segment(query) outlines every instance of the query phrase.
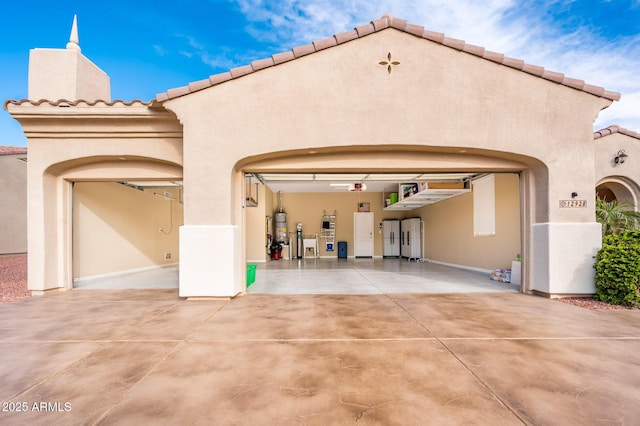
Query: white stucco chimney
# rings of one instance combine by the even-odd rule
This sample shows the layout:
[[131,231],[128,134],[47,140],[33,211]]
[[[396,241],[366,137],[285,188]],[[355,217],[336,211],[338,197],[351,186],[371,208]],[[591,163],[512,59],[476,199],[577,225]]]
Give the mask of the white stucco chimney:
[[45,49],[37,48],[30,51],[28,79],[28,99],[34,100],[44,99],[54,101],[64,99],[72,101],[79,100],[94,101],[99,100],[110,101],[110,80],[108,75],[94,64],[81,53],[79,42],[76,15],[74,18],[70,38],[65,49]]

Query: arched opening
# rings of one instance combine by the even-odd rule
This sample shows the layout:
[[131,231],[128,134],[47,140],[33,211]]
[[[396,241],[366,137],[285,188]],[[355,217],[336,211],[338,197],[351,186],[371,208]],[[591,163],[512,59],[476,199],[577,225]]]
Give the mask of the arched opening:
[[44,180],[50,188],[46,203],[56,202],[64,206],[62,213],[63,223],[57,233],[61,245],[68,248],[60,261],[64,265],[66,288],[178,288],[179,241],[178,230],[183,223],[182,166],[157,159],[131,156],[111,157],[100,156],[76,159],[49,167]]
[[[543,184],[545,167],[536,160],[518,155],[488,151],[417,146],[321,148],[299,152],[280,152],[243,160],[237,164],[236,171],[246,177],[243,198],[249,191],[259,197],[257,208],[244,205],[243,227],[246,262],[259,264],[255,283],[249,292],[312,292],[403,292],[396,282],[409,272],[417,274],[415,287],[405,285],[404,292],[463,291],[466,279],[467,291],[491,291],[497,288],[515,288],[490,281],[490,273],[498,269],[507,270],[528,251],[528,227],[540,206],[533,202],[536,184]],[[419,218],[421,248],[419,257],[387,256],[383,232],[384,222],[412,218]],[[492,235],[479,235],[474,232],[474,211],[473,188],[476,179],[490,175],[495,176],[494,216],[496,228]],[[417,188],[436,190],[453,189],[451,196],[405,209],[395,209],[389,202],[392,194],[401,192],[401,184],[415,183]],[[354,244],[356,240],[354,218],[361,206],[373,215],[373,259],[358,259]],[[331,284],[331,279],[321,277],[337,265],[360,266],[370,271],[359,274],[372,286],[357,289]],[[276,213],[282,208],[287,215],[287,242],[278,262],[270,255],[269,244],[276,238]],[[297,247],[297,225],[302,224],[302,238],[316,240],[316,249],[300,253]],[[335,215],[335,238],[326,239],[326,217]],[[347,242],[347,260],[340,260],[337,246],[340,241]],[[516,290],[526,291],[519,262]],[[379,274],[392,274],[388,283],[377,281],[372,276]],[[348,191],[356,183],[364,183],[366,191]],[[433,284],[435,275],[439,277],[436,284],[429,288],[419,286],[429,281]],[[289,278],[283,278],[283,270],[296,270]],[[264,281],[280,275],[280,283]]]
[[638,200],[640,200],[640,187],[632,181],[624,177],[616,176],[611,176],[600,180],[596,186],[596,193],[598,198],[607,202],[616,201],[623,203],[629,203],[634,205],[636,209],[639,209]]

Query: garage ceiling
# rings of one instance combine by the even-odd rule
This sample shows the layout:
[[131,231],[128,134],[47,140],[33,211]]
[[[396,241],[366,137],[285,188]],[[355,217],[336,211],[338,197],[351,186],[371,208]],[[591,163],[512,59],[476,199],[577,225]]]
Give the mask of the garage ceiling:
[[183,184],[182,181],[125,181],[119,182],[123,185],[136,189],[142,190],[149,189],[161,189],[178,188],[182,188]]
[[264,173],[248,174],[253,181],[258,180],[275,192],[346,192],[355,190],[354,185],[358,183],[366,185],[366,192],[397,192],[399,183],[416,182],[449,182],[456,183],[468,181],[482,174],[475,172],[467,172],[463,173],[367,173],[348,173],[344,174],[318,173]]

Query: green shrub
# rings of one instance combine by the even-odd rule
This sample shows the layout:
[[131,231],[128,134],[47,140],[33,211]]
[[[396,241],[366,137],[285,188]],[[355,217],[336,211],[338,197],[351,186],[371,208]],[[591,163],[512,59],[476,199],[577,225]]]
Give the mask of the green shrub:
[[603,239],[603,245],[596,256],[595,268],[596,292],[595,299],[618,305],[637,306],[640,302],[640,230],[626,230],[614,235],[606,235]]

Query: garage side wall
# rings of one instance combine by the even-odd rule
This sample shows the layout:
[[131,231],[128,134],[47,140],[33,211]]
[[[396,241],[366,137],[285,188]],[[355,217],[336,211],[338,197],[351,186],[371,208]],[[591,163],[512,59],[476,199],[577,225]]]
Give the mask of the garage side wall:
[[495,174],[495,213],[496,234],[491,236],[474,236],[473,223],[473,195],[469,193],[424,207],[420,211],[420,215],[425,225],[425,257],[435,261],[483,269],[511,268],[511,263],[521,251],[521,247],[519,179],[517,174]]
[[[158,267],[178,262],[178,230],[183,221],[182,206],[177,202],[153,195],[153,191],[140,191],[112,182],[79,182],[74,185],[73,212],[73,274],[74,280],[91,278],[95,276],[132,271],[147,268]],[[172,192],[173,198],[180,198],[176,190],[163,190],[163,192]],[[170,259],[165,259],[165,253],[170,253]]]
[[[245,249],[247,262],[254,263],[256,262],[261,263],[267,261],[266,242],[266,217],[273,214],[273,192],[263,184],[258,184],[258,205],[255,207],[245,207],[246,211],[245,226],[247,238],[245,240]],[[255,193],[256,185],[252,184],[253,193]]]

